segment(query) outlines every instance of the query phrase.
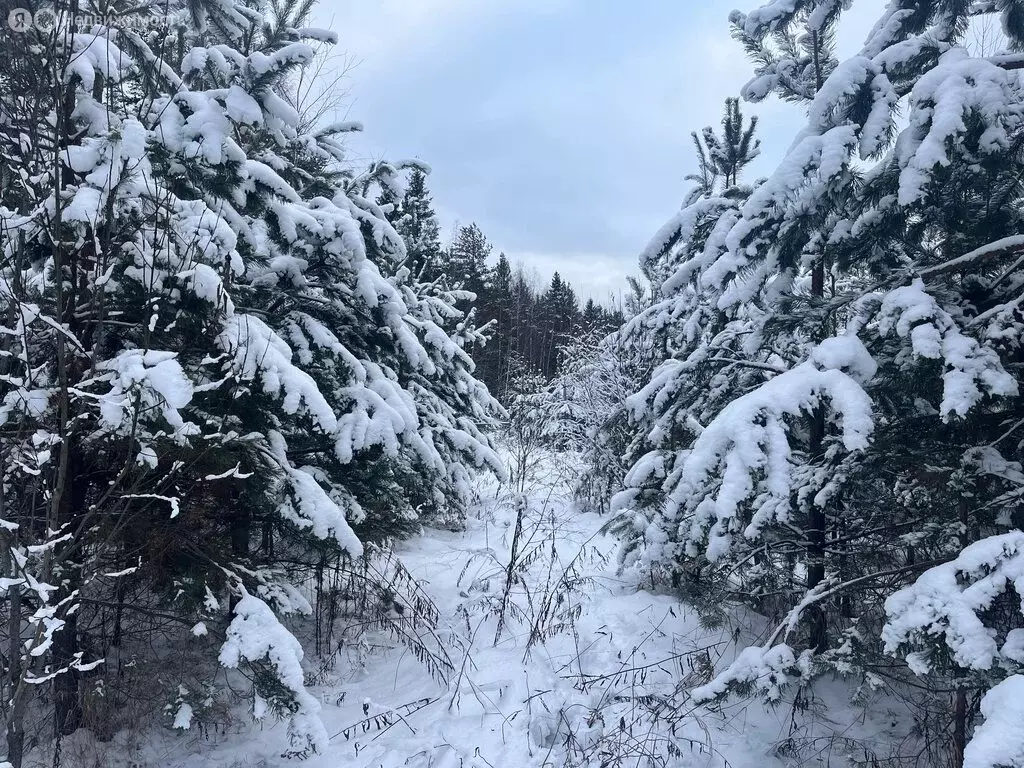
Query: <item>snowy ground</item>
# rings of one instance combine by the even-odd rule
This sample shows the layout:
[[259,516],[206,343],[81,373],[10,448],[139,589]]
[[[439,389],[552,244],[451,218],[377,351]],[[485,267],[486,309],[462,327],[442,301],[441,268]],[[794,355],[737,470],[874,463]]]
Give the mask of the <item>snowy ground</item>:
[[[188,766],[192,768],[238,768],[276,765],[453,768],[590,765],[765,767],[795,765],[845,765],[865,761],[873,751],[883,756],[895,738],[896,719],[879,701],[868,707],[850,707],[843,684],[823,685],[813,697],[767,710],[756,701],[714,712],[690,706],[686,690],[707,680],[710,671],[731,659],[737,644],[752,641],[757,626],[728,626],[708,631],[675,598],[638,591],[635,582],[615,574],[615,542],[599,534],[602,518],[575,510],[560,480],[572,470],[553,456],[549,481],[533,483],[524,497],[488,485],[464,532],[433,531],[399,546],[398,555],[439,609],[439,635],[455,668],[446,685],[439,683],[405,647],[383,633],[367,633],[341,651],[334,667],[311,689],[322,698],[324,720],[332,737],[329,751],[300,762],[280,757],[287,747],[284,725],[270,721],[253,726],[242,711],[228,730],[123,734],[106,747],[68,746],[65,764]],[[500,621],[518,509],[524,510],[511,587]]]

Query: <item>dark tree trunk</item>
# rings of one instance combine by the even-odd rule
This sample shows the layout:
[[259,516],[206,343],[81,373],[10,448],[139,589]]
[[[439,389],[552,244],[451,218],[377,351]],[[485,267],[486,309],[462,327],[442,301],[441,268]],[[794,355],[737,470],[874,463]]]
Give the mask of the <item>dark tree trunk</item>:
[[956,691],[954,700],[953,737],[951,767],[956,768],[963,768],[964,758],[964,753],[967,741],[968,710],[966,690],[961,688]]
[[[70,668],[55,677],[53,683],[55,733],[59,736],[66,736],[72,734],[81,726],[83,713],[79,693],[79,682],[80,674],[76,669]],[[55,634],[53,644],[54,662],[58,668],[71,666],[78,651],[77,612],[65,616],[65,626]]]
[[[79,687],[80,673],[71,667],[80,649],[77,623],[78,611],[63,614],[64,626],[54,634],[53,649],[55,669],[68,668],[53,679],[55,735],[60,736],[69,735],[78,729],[83,721]],[[67,479],[60,502],[59,520],[73,528],[86,509],[88,482],[84,475],[84,463],[80,448],[72,438],[67,438],[72,441],[67,466]],[[80,555],[73,554],[62,558],[61,571],[62,586],[58,597],[64,598],[80,585]]]
[[6,737],[8,750],[7,759],[14,768],[21,768],[23,758],[24,740],[24,720],[26,697],[22,680],[21,655],[21,586],[11,586],[8,592],[8,600],[10,609],[8,629],[9,635],[9,653],[10,663],[8,680],[10,684],[11,694],[9,698],[11,705],[7,713]]
[[[807,590],[813,589],[823,582],[825,575],[825,560],[827,537],[827,517],[825,509],[811,502],[809,508],[807,536],[808,540],[807,563]],[[820,601],[810,606],[807,612],[807,619],[809,631],[809,646],[819,653],[828,647],[827,616],[825,608]],[[813,414],[810,429],[809,456],[814,460],[822,457],[825,434],[825,410],[820,405]],[[824,261],[820,260],[814,266],[812,274],[812,295],[819,298],[824,296]]]

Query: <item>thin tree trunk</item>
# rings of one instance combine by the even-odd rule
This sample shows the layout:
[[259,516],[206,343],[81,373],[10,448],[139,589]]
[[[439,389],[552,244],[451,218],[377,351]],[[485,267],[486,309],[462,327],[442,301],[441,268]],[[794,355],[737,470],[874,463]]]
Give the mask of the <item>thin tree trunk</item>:
[[[952,768],[962,768],[964,761],[964,753],[967,741],[967,735],[969,714],[966,688],[958,687],[954,699],[952,757],[951,762]],[[970,520],[968,498],[967,494],[962,492],[958,502],[958,516],[968,541],[973,541],[974,537],[970,535],[969,526]]]
[[[827,517],[825,509],[815,504],[811,500],[808,519],[807,582],[808,590],[816,588],[825,579],[825,552],[827,540]],[[819,653],[828,647],[827,614],[824,606],[819,600],[808,609],[807,616],[809,631],[809,646]],[[819,406],[812,415],[809,446],[809,456],[813,460],[822,456],[825,433],[825,412],[823,407]],[[824,289],[824,259],[819,259],[812,271],[812,296],[819,298],[823,297]]]
[[[77,381],[80,365],[69,348],[63,334],[57,333],[56,339],[58,433],[61,441],[56,480],[49,512],[48,529],[56,532],[67,526],[73,529],[75,519],[84,508],[86,490],[79,476],[84,464],[74,432],[75,426],[70,397],[71,385]],[[54,718],[55,735],[58,739],[75,731],[81,724],[82,712],[78,694],[78,671],[69,668],[78,652],[77,617],[69,604],[62,617],[66,624],[54,635],[52,648],[54,669],[67,668],[53,678]],[[56,311],[61,322],[73,336],[77,332],[78,321],[75,315],[79,287],[78,250],[64,241],[61,195],[55,194],[55,214],[50,230],[54,259]],[[61,188],[74,183],[74,178],[61,162],[59,154],[70,142],[74,131],[73,114],[76,100],[73,86],[67,85],[60,100],[56,130],[54,167],[61,170]],[[47,571],[60,570],[61,588],[55,597],[59,602],[79,586],[81,575],[75,562],[61,562],[61,553],[54,550]],[[79,10],[78,0],[70,0],[69,13],[73,19]]]
[[953,768],[963,768],[964,760],[964,753],[967,741],[967,725],[968,717],[967,694],[965,689],[959,688],[955,694],[954,707],[952,757],[951,764]]
[[[80,649],[77,623],[78,613],[68,606],[63,615],[64,625],[54,636],[52,649],[55,668],[67,670],[55,676],[53,683],[55,730],[57,735],[69,735],[80,727],[83,715],[79,693],[80,672],[73,668]],[[58,526],[67,525],[73,529],[85,511],[88,485],[85,479],[85,468],[81,448],[74,436],[66,435],[64,441],[68,446],[68,457],[63,479],[57,513]],[[65,553],[60,564],[60,579],[62,586],[58,593],[58,600],[64,599],[81,584],[81,554],[74,555]],[[56,525],[52,530],[60,530]]]
[[[21,768],[24,748],[24,718],[27,695],[27,688],[21,679],[22,670],[21,661],[22,590],[20,584],[9,587],[7,596],[9,605],[8,628],[9,645],[8,650],[9,663],[7,681],[10,691],[10,697],[5,699],[11,703],[6,716],[7,761],[15,768]],[[12,534],[3,531],[3,546],[6,554],[14,544]],[[3,575],[7,575],[5,567]]]

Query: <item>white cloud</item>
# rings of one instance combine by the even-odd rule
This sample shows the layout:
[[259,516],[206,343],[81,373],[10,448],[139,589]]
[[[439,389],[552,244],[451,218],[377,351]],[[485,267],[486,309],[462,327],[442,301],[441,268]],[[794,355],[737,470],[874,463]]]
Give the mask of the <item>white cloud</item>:
[[353,0],[323,0],[314,11],[319,23],[327,25],[339,34],[341,48],[360,62],[360,76],[374,80],[425,58],[434,58],[459,51],[461,41],[470,40],[476,29],[501,22],[502,18],[513,13],[545,14],[555,12],[564,6],[567,0],[375,0],[368,2]]
[[639,276],[639,269],[618,257],[606,254],[583,254],[563,255],[547,253],[517,252],[505,252],[513,268],[520,263],[527,273],[535,273],[540,288],[547,287],[555,271],[572,286],[582,304],[589,298],[605,305],[615,304],[620,305],[628,288],[626,278],[630,275]]

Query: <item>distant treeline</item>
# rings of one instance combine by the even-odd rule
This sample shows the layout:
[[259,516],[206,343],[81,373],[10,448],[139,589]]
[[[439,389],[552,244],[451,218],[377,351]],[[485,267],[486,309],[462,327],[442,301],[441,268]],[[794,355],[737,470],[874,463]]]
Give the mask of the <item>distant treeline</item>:
[[390,216],[407,243],[408,254],[406,265],[421,281],[440,281],[447,287],[459,287],[474,296],[461,299],[460,309],[473,312],[476,323],[489,337],[485,347],[473,351],[478,376],[500,401],[507,401],[511,382],[524,373],[538,373],[550,380],[560,372],[561,350],[571,340],[593,333],[607,333],[622,325],[624,315],[619,307],[609,308],[589,299],[582,305],[573,288],[556,271],[547,286],[542,286],[520,265],[512,266],[504,253],[499,254],[496,263],[490,264],[493,247],[477,224],[458,226],[450,243],[442,245],[439,227],[423,171],[415,170],[402,199],[386,192],[379,202],[392,206]]

